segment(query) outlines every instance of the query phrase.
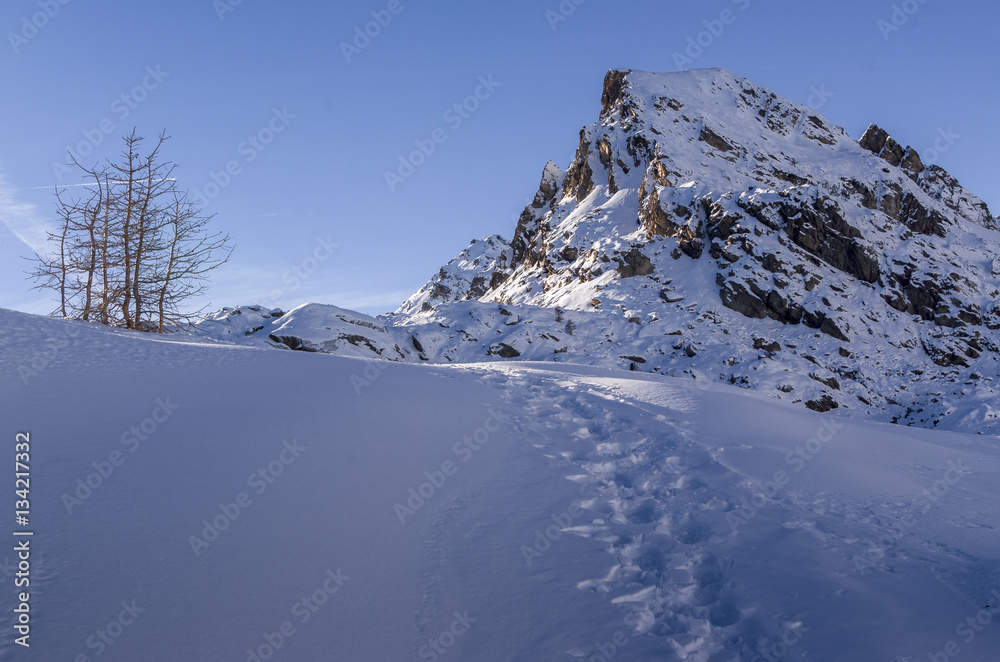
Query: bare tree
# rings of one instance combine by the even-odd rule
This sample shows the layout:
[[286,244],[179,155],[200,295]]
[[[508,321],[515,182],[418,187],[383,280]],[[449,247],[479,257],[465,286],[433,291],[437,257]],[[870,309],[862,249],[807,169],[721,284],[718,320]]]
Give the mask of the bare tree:
[[[190,322],[191,313],[182,313],[180,305],[185,301],[204,292],[207,286],[208,274],[224,264],[232,253],[228,245],[229,237],[220,233],[209,234],[206,227],[213,217],[202,215],[200,209],[185,196],[174,190],[172,204],[166,209],[164,239],[161,262],[151,281],[152,288],[157,304],[157,330],[162,333],[168,325],[176,326]],[[214,257],[220,253],[224,253],[225,257]]]
[[108,325],[161,333],[189,322],[199,311],[184,311],[192,298],[205,292],[209,273],[227,262],[231,252],[228,235],[209,233],[207,227],[213,216],[207,216],[177,187],[173,163],[160,161],[160,152],[168,137],[161,133],[149,153],[141,153],[142,138],[134,130],[123,138],[124,146],[119,161],[87,168],[73,161],[83,177],[88,193],[82,197],[67,201],[64,191],[56,190],[57,211],[61,222],[61,232],[51,233],[48,239],[59,247],[51,255],[37,256],[33,276],[37,288],[56,290],[61,304],[55,314],[83,320],[95,320]]

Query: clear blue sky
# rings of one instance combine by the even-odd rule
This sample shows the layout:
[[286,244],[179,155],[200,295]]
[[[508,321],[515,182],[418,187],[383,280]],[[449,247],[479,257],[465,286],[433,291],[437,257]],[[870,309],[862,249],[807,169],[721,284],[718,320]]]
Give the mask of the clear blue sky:
[[[52,188],[68,145],[89,152],[88,162],[118,152],[120,136],[133,126],[150,138],[164,127],[172,137],[165,155],[178,164],[182,186],[213,196],[206,209],[217,214],[215,228],[232,234],[237,252],[209,291],[213,308],[258,302],[289,306],[311,300],[376,313],[392,310],[474,237],[512,234],[519,211],[533,195],[546,160],[568,165],[582,127],[597,120],[603,75],[610,68],[676,71],[676,56],[729,9],[721,34],[700,37],[707,46],[684,67],[726,67],[801,103],[818,103],[815,91],[830,93],[820,111],[857,138],[872,121],[925,154],[943,129],[961,137],[935,160],[1000,213],[1000,139],[995,125],[1000,102],[996,32],[1000,11],[994,2],[737,0],[693,2],[579,0],[488,3],[369,0],[354,2],[266,2],[262,0],[179,0],[169,3],[114,0],[5,0],[0,14],[3,93],[0,121],[0,307],[47,313],[53,305],[23,279],[31,244],[53,219]],[[392,192],[384,174],[435,132],[445,141]],[[364,47],[345,55],[343,48],[374,16],[387,23]],[[466,117],[445,113],[491,78],[496,89],[479,88],[484,100]],[[206,187],[232,160],[240,167],[225,187]],[[312,261],[322,238],[338,244],[326,260]],[[265,144],[246,141],[263,130]],[[63,173],[63,185],[79,181]]]

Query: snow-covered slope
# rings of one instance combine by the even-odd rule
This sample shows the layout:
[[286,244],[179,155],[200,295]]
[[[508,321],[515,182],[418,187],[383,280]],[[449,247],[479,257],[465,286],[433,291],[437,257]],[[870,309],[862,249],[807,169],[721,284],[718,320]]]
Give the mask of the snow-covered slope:
[[265,346],[365,358],[379,357],[391,360],[400,360],[406,357],[403,350],[395,344],[393,337],[382,322],[363,314],[330,305],[305,304],[286,313],[279,309],[266,309],[258,305],[225,308],[208,316],[198,323],[197,332],[199,336],[233,342],[243,342]]
[[[1000,452],[993,438],[855,421],[839,412],[820,414],[731,386],[599,367],[518,361],[429,366],[239,346],[208,339],[151,337],[0,310],[0,400],[11,463],[16,433],[30,433],[30,525],[13,522],[13,490],[3,521],[8,531],[30,529],[29,586],[16,590],[17,538],[0,555],[0,605],[10,621],[19,590],[30,591],[30,649],[18,646],[9,624],[0,633],[0,659],[35,661],[319,660],[630,661],[747,662],[758,659],[911,662],[958,649],[968,662],[993,662],[1000,647],[1000,627],[987,624],[1000,596],[996,535],[1000,522]],[[323,323],[354,325],[348,316],[328,310]],[[267,324],[275,315],[256,310]]]
[[667,74],[612,70],[605,80],[599,120],[581,131],[576,158],[565,170],[550,162],[510,241],[494,236],[474,242],[383,322],[399,353],[377,344],[385,358],[447,362],[525,359],[608,366],[728,383],[818,410],[837,408],[911,425],[994,434],[1000,403],[995,387],[1000,343],[1000,232],[988,206],[937,165],[924,166],[918,155],[873,124],[859,141],[815,111],[727,71],[710,69]]

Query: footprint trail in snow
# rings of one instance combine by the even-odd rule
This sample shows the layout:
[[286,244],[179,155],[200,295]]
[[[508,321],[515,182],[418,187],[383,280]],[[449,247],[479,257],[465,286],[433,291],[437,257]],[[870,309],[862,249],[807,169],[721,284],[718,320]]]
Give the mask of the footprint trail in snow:
[[[521,423],[523,434],[554,460],[573,470],[566,477],[580,485],[583,496],[579,503],[590,521],[565,528],[565,532],[605,542],[614,561],[605,576],[580,580],[578,589],[596,592],[628,612],[625,621],[637,633],[665,638],[678,659],[694,662],[734,662],[740,658],[736,651],[752,654],[758,637],[781,639],[781,631],[772,632],[756,618],[754,606],[742,604],[728,571],[733,562],[713,552],[719,541],[732,533],[725,517],[735,505],[718,497],[711,484],[735,483],[739,479],[690,438],[691,433],[661,414],[652,415],[618,401],[616,406],[609,406],[609,396],[585,384],[543,379],[527,387],[521,374],[493,377],[498,387],[508,378],[516,387],[505,389],[511,399],[534,417]],[[674,406],[691,409],[693,402],[682,388],[674,389]],[[593,648],[577,648],[569,654],[588,659],[601,653]],[[571,439],[560,433],[575,428]]]

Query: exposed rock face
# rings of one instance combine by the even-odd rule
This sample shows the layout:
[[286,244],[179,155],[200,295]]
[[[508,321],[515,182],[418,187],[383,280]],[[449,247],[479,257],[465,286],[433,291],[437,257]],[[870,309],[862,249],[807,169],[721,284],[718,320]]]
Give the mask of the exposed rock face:
[[504,343],[498,343],[490,347],[489,354],[495,356],[506,359],[515,358],[520,357],[520,352],[511,346]]
[[886,131],[874,124],[871,124],[863,135],[859,140],[859,144],[862,148],[871,152],[877,155],[881,155],[889,140],[889,135]]
[[[664,210],[660,203],[659,190],[655,187],[652,192],[644,195],[644,199],[639,205],[639,222],[645,230],[647,237],[659,236],[664,237],[670,237],[677,236],[681,226]],[[646,193],[642,189],[640,193]]]
[[826,316],[822,310],[813,312],[806,310],[798,303],[790,302],[776,290],[763,291],[757,283],[749,282],[749,290],[740,281],[723,282],[720,294],[723,305],[747,317],[758,319],[768,318],[786,324],[796,325],[800,323],[809,328],[816,329],[837,339],[847,342],[849,338],[842,332],[835,322]]
[[840,407],[839,403],[832,397],[828,394],[824,394],[820,399],[807,401],[805,404],[807,408],[820,413],[825,413]]
[[726,139],[716,133],[710,128],[706,126],[702,128],[699,138],[702,141],[721,152],[729,152],[735,149],[733,145],[729,143]]
[[792,242],[833,267],[847,273],[864,282],[873,283],[879,280],[880,268],[870,249],[864,245],[861,231],[847,223],[838,204],[830,198],[820,197],[805,199],[793,193],[786,198],[771,203],[763,202],[749,202],[741,207],[766,225],[783,229]]
[[580,134],[580,143],[578,147],[575,160],[567,173],[563,186],[566,191],[574,196],[577,201],[581,202],[588,197],[594,188],[594,174],[590,163],[591,145],[587,137],[587,130],[583,129]]
[[627,83],[627,76],[629,72],[624,70],[610,70],[605,78],[601,101],[602,105],[601,118],[610,117],[615,107],[621,103],[622,99],[622,94]]
[[655,270],[652,263],[649,258],[642,253],[639,249],[633,248],[620,257],[622,264],[617,268],[618,273],[621,278],[629,278],[637,276],[646,276],[652,274]]
[[[514,247],[497,234],[483,239],[476,240],[448,264],[440,269],[437,275],[402,305],[399,311],[405,313],[428,312],[455,302],[478,299],[503,283],[505,276],[504,267],[520,247],[519,261],[524,261],[530,242],[529,237],[515,235]],[[524,213],[529,214],[533,207],[529,206]],[[547,183],[543,177],[543,187]]]

